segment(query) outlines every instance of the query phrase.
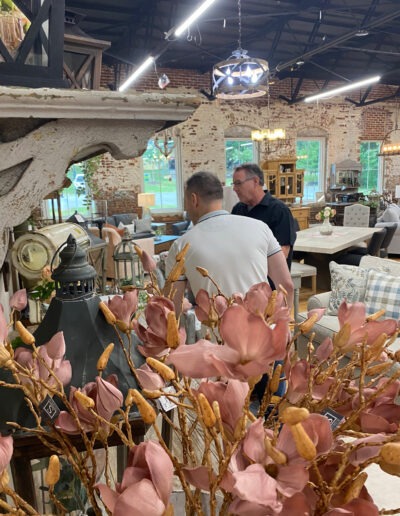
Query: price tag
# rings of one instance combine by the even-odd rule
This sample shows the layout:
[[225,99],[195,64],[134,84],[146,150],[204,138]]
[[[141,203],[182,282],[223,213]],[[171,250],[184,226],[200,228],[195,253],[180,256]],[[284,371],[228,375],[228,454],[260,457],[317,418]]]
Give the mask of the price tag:
[[[172,410],[177,406],[175,403],[165,396],[161,396],[157,401],[158,408],[166,412]],[[175,387],[171,386],[164,389],[164,392],[171,393],[175,393]]]
[[324,409],[321,411],[321,415],[323,415],[328,418],[330,425],[332,430],[335,430],[340,424],[344,419],[344,416],[343,416],[334,410],[328,407],[329,408]]
[[48,421],[53,422],[56,420],[60,413],[60,409],[59,408],[53,399],[52,399],[48,394],[42,402],[41,402],[39,406],[41,410],[41,415],[44,420]]

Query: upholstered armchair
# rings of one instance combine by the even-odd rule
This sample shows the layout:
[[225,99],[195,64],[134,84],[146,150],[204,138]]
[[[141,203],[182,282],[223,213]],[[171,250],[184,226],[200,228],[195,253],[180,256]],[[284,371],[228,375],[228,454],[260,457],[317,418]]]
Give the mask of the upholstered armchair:
[[353,204],[344,208],[344,213],[343,226],[362,227],[368,227],[369,225],[370,207],[360,204]]

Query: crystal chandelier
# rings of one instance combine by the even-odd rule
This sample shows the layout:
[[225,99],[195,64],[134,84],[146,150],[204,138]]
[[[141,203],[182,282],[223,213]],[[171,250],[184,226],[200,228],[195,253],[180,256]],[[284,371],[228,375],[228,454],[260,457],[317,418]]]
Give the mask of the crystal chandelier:
[[241,48],[241,0],[238,0],[238,20],[239,28],[238,47],[227,60],[221,61],[214,66],[212,75],[213,81],[213,92],[216,97],[227,100],[244,99],[256,98],[265,95],[268,90],[268,85],[269,69],[268,62],[265,60],[248,56],[247,51]]

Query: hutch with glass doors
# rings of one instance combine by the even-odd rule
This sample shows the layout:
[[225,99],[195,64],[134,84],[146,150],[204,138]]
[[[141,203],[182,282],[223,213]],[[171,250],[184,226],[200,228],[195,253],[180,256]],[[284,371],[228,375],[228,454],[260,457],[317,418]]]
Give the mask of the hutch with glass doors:
[[272,195],[286,202],[294,202],[296,198],[302,199],[304,192],[304,170],[296,169],[296,157],[291,157],[287,158],[282,158],[275,160],[266,160],[261,163],[261,168],[264,173],[264,180],[266,187]]

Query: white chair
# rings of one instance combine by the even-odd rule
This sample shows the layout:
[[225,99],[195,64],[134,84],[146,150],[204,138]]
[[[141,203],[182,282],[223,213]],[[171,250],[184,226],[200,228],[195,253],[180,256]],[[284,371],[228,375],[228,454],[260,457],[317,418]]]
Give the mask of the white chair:
[[360,204],[353,204],[344,208],[343,226],[362,227],[369,227],[370,207]]

